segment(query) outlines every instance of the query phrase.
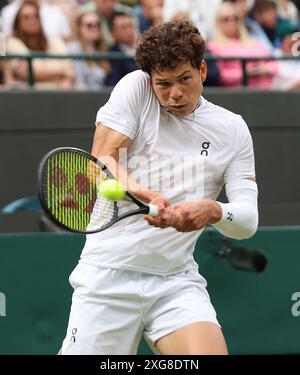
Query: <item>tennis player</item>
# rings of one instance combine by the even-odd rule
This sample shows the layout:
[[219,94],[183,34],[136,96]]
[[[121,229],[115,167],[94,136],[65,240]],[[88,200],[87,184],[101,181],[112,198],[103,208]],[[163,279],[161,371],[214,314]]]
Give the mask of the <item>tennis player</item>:
[[[177,20],[151,28],[143,34],[137,48],[136,59],[140,69],[125,76],[115,87],[107,103],[98,111],[92,152],[98,159],[108,155],[121,164],[119,153],[121,148],[127,152],[128,172],[136,183],[127,185],[128,189],[145,202],[159,205],[160,216],[154,219],[140,215],[122,220],[108,229],[96,234],[88,235],[79,263],[69,277],[74,290],[68,328],[62,347],[62,354],[136,354],[142,333],[156,354],[227,354],[227,347],[215,312],[206,289],[206,281],[199,273],[193,254],[196,241],[205,226],[211,223],[224,235],[238,239],[248,238],[256,232],[258,220],[257,205],[257,193],[252,140],[246,124],[240,116],[207,101],[202,95],[207,69],[203,56],[205,49],[205,44],[197,29],[186,20]],[[229,203],[222,203],[215,201],[224,183]],[[179,180],[183,174],[184,182]],[[171,184],[166,186],[167,178]]]

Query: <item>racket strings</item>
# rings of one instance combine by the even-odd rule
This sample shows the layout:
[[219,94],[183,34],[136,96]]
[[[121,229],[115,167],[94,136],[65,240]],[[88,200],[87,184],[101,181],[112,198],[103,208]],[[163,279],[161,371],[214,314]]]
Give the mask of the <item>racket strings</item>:
[[43,178],[44,191],[43,192],[46,203],[49,210],[58,222],[75,231],[90,232],[96,231],[109,224],[117,214],[117,205],[99,195],[97,188],[100,182],[108,177],[98,165],[91,160],[84,154],[68,151],[56,153],[48,159]]
[[114,217],[115,211],[114,205],[112,201],[109,201],[101,196],[98,195],[90,219],[90,221],[87,227],[87,231],[94,231],[101,228],[105,227]]

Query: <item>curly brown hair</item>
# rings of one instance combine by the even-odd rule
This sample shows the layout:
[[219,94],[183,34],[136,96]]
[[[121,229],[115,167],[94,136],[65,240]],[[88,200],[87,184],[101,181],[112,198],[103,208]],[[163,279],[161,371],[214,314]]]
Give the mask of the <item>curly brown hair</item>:
[[187,19],[177,19],[157,26],[152,27],[143,33],[137,47],[135,59],[138,66],[144,71],[151,75],[151,73],[166,69],[174,69],[181,62],[190,62],[193,67],[199,69],[205,52],[205,42],[197,28]]

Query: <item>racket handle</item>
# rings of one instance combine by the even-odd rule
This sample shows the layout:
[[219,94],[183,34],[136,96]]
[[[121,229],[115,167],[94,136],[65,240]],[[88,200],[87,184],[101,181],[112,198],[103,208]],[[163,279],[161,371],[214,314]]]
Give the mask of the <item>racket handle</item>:
[[150,204],[148,205],[149,207],[149,215],[153,217],[155,217],[159,215],[159,210],[157,206],[155,205]]

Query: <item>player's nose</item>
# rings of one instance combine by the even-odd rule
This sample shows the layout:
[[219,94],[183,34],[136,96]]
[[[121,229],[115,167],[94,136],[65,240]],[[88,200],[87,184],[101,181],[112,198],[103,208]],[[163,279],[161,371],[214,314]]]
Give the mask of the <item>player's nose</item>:
[[178,87],[174,86],[171,89],[170,94],[170,98],[175,101],[181,98],[182,96],[182,92]]

